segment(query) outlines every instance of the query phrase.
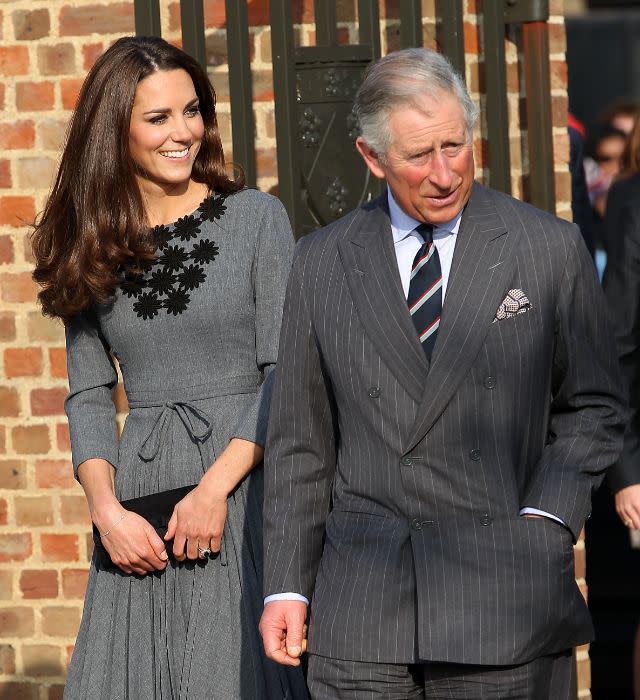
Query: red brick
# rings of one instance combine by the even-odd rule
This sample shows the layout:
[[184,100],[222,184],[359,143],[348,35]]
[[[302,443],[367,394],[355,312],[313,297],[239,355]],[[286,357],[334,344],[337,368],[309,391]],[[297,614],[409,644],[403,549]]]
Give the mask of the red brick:
[[54,84],[51,82],[21,82],[16,84],[16,106],[19,111],[36,111],[49,110],[54,107]]
[[64,109],[71,110],[75,108],[80,91],[83,83],[83,79],[63,79],[61,82],[61,94],[62,104]]
[[16,524],[20,526],[35,526],[52,525],[54,521],[52,499],[48,496],[15,496],[14,501]]
[[62,43],[51,46],[38,46],[38,64],[40,71],[43,75],[62,75],[74,73],[76,68],[75,63],[75,51],[74,46],[70,43]]
[[479,54],[479,27],[475,23],[465,22],[463,28],[465,53]]
[[74,486],[76,482],[74,478],[71,463],[66,460],[37,460],[35,464],[35,474],[36,486],[39,488],[70,488]]
[[57,571],[53,570],[25,570],[21,572],[20,581],[20,589],[22,593],[22,597],[26,599],[43,599],[56,598],[58,594],[58,588]]
[[88,576],[88,570],[84,569],[62,569],[62,588],[63,596],[68,599],[83,599],[85,594]]
[[43,357],[41,348],[37,347],[27,347],[23,348],[6,348],[4,356],[5,375],[9,378],[24,376],[37,376],[41,374],[43,369]]
[[0,342],[9,342],[15,340],[16,336],[15,313],[13,312],[0,312]]
[[64,690],[64,685],[50,685],[48,691],[47,700],[63,700]]
[[6,681],[8,682],[0,682],[0,698],[6,698],[12,700],[37,700],[39,697],[39,688],[38,684],[33,684],[27,681],[21,682]]
[[14,598],[13,591],[13,572],[9,570],[0,570],[0,600],[10,600]]
[[46,317],[39,311],[34,311],[27,314],[27,328],[29,341],[34,342],[40,341],[61,343],[64,339],[64,325],[57,319],[53,319]]
[[57,606],[42,609],[42,625],[44,634],[52,636],[65,637],[75,637],[79,626],[80,618],[80,610],[76,607],[64,606]]
[[5,149],[28,149],[33,148],[35,141],[35,136],[34,123],[31,121],[17,121],[13,122],[0,122],[0,150]]
[[34,644],[30,645],[24,644],[22,647],[22,659],[24,670],[24,675],[37,677],[48,676],[59,676],[64,673],[62,655],[60,647],[57,645]]
[[64,414],[64,400],[68,392],[65,388],[52,388],[50,389],[36,389],[32,390],[30,398],[32,415],[37,416],[43,416]]
[[5,108],[5,87],[4,83],[0,83],[0,110],[4,110]]
[[12,183],[10,167],[10,161],[6,159],[0,159],[0,188],[7,189],[12,187]]
[[4,235],[6,236],[0,236],[0,264],[8,264],[14,262],[14,250],[13,241],[10,236]]
[[0,525],[6,525],[8,522],[8,509],[7,502],[4,498],[0,498]]
[[49,452],[50,448],[50,443],[48,427],[45,425],[35,425],[31,426],[17,426],[12,429],[12,439],[15,452],[19,454],[45,454]]
[[0,386],[0,416],[5,417],[17,417],[20,412],[20,403],[17,391],[14,387]]
[[6,428],[5,426],[0,424],[0,454],[2,454],[6,453]]
[[99,56],[103,53],[104,49],[103,43],[93,43],[84,45],[82,49],[83,53],[83,68],[87,71],[91,69]]
[[62,521],[65,524],[90,526],[91,522],[86,499],[83,495],[63,495],[61,498],[60,512]]
[[23,46],[0,47],[0,75],[10,76],[17,75],[23,75],[29,73],[29,53],[27,47]]
[[11,675],[15,673],[15,653],[14,648],[10,645],[0,645],[0,674]]
[[21,460],[9,459],[11,460],[0,460],[0,489],[25,489],[27,484],[26,473],[26,463]]
[[55,534],[41,534],[41,538],[42,560],[47,562],[68,561],[77,561],[79,558],[79,541],[77,535],[65,534]]
[[50,29],[50,22],[49,11],[46,9],[39,9],[31,11],[23,11],[19,10],[13,12],[13,21],[15,38],[19,40],[31,40],[40,39],[49,35]]
[[69,428],[67,423],[61,423],[56,425],[56,438],[58,449],[61,451],[70,451],[71,447],[70,442]]
[[67,376],[66,359],[66,352],[65,348],[49,348],[50,373],[53,378],[64,378]]
[[64,144],[67,126],[67,122],[63,120],[43,119],[38,122],[38,139],[42,147],[47,150],[58,151]]
[[[28,558],[32,552],[31,534],[27,533],[12,533],[10,534],[0,534],[0,562],[4,563],[12,561],[22,561]],[[0,623],[0,630],[3,628]]]
[[[38,189],[42,189],[49,190],[53,182],[57,166],[56,160],[45,156],[37,156],[35,157],[27,157],[19,159],[15,164],[15,170],[17,177],[19,187],[29,190]],[[31,250],[28,246],[26,250]]]
[[[7,225],[13,227],[19,227],[30,226],[33,222],[35,218],[35,205],[33,197],[25,196],[5,196],[0,198],[0,225]],[[30,273],[24,273],[24,275],[30,277]]]
[[66,5],[62,8],[59,16],[60,36],[81,36],[94,33],[107,34],[131,34],[134,30],[134,10],[133,3],[129,2],[112,3],[108,4],[96,4],[77,6]]

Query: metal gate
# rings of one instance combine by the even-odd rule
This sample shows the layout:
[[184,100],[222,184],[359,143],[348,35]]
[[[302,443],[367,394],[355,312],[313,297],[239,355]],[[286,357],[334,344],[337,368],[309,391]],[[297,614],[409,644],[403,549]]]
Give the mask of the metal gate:
[[[358,0],[358,44],[338,44],[335,0],[314,0],[316,46],[294,47],[292,8],[296,0],[270,0],[279,190],[297,236],[334,220],[380,191],[380,183],[371,179],[354,145],[356,133],[351,111],[353,97],[368,63],[380,56],[380,20],[377,0]],[[553,213],[555,202],[548,36],[548,0],[477,0],[482,15],[484,92],[486,96],[485,127],[489,186],[510,193],[511,175],[508,128],[505,35],[508,26],[518,25],[521,32],[529,163],[527,200]],[[255,144],[248,34],[247,0],[225,0],[234,160],[244,167],[249,185],[256,184]],[[461,74],[465,73],[462,0],[435,0],[440,48]],[[203,0],[180,0],[183,47],[206,67]],[[401,47],[422,46],[422,0],[399,0]],[[136,33],[160,36],[159,0],[135,0]]]

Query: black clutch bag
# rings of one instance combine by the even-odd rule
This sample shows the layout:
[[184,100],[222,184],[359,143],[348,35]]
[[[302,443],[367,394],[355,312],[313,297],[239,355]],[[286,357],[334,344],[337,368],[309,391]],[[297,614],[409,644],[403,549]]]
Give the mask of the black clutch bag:
[[[160,538],[164,538],[168,528],[168,524],[176,504],[197,486],[195,484],[123,501],[120,504],[128,511],[132,511],[143,517],[154,527]],[[93,534],[94,549],[97,557],[104,568],[116,567],[111,560],[107,551],[102,542],[99,531],[94,524]],[[172,548],[167,545],[167,554],[173,559]]]

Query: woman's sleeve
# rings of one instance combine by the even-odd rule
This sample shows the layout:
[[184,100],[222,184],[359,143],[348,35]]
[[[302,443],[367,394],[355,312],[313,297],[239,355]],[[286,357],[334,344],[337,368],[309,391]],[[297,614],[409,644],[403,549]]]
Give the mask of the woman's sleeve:
[[79,464],[91,458],[100,458],[106,460],[116,467],[118,455],[118,440],[112,391],[117,382],[117,373],[107,346],[92,315],[82,314],[66,325],[67,366],[70,390],[65,402],[65,410],[68,418],[71,443],[73,467],[76,478]]
[[257,368],[264,374],[264,380],[250,411],[244,413],[231,436],[241,438],[265,446],[273,379],[273,370],[276,363],[285,292],[293,255],[294,240],[288,216],[281,202],[273,197],[269,197],[264,215],[258,226],[258,231],[253,281],[255,301],[255,335]]

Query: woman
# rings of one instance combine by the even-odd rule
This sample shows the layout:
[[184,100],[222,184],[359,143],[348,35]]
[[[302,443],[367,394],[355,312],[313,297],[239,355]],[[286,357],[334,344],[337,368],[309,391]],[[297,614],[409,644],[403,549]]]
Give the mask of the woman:
[[[206,699],[307,697],[299,670],[287,673],[264,658],[257,630],[261,608],[261,464],[281,310],[294,239],[285,213],[277,199],[245,188],[225,174],[213,89],[196,61],[161,39],[130,37],[118,40],[94,65],[83,85],[53,191],[34,234],[35,272],[44,313],[65,320],[70,390],[66,403],[75,472],[85,492],[97,534],[82,622],[70,669],[64,698]],[[119,361],[131,411],[118,441],[111,392],[117,379],[112,355]]]

